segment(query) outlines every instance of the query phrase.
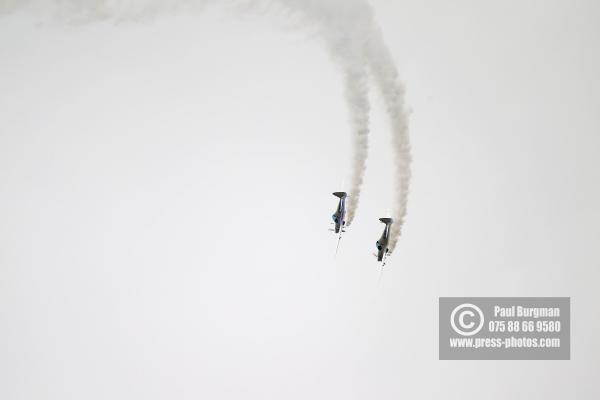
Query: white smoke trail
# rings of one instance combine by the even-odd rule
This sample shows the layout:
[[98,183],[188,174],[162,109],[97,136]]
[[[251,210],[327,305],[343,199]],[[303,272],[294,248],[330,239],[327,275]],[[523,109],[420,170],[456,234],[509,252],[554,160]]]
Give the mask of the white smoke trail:
[[352,222],[357,208],[366,166],[368,146],[369,120],[368,77],[371,72],[384,99],[390,117],[392,130],[392,144],[395,155],[395,171],[396,179],[393,217],[395,221],[392,227],[390,242],[392,251],[400,236],[406,211],[408,189],[410,178],[410,152],[407,116],[404,108],[404,89],[398,80],[396,68],[374,19],[371,9],[365,0],[222,0],[135,0],[0,0],[0,14],[23,8],[28,8],[39,14],[50,14],[68,22],[82,23],[100,20],[137,21],[183,11],[196,12],[208,3],[219,3],[228,6],[241,6],[245,10],[267,11],[272,7],[289,11],[290,17],[299,19],[303,28],[316,31],[321,36],[333,59],[340,67],[344,75],[345,95],[349,108],[353,141],[352,176],[348,206],[348,223]]
[[346,96],[350,111],[353,140],[352,179],[350,189],[350,196],[347,202],[347,224],[350,225],[354,218],[357,209],[362,186],[366,169],[366,163],[368,151],[369,117],[370,105],[368,97],[368,77],[366,69],[361,67],[356,71],[350,71],[346,72]]
[[339,67],[344,76],[344,89],[346,102],[349,110],[349,119],[352,136],[351,183],[348,191],[350,195],[347,202],[347,224],[350,225],[355,217],[365,173],[368,150],[369,119],[370,105],[368,96],[369,90],[368,80],[369,70],[367,51],[370,25],[366,23],[371,15],[370,9],[364,0],[254,0],[252,4],[270,5],[276,7],[283,7],[301,20],[299,25],[305,29],[315,29],[324,42],[333,60]]
[[367,73],[371,72],[384,100],[389,115],[392,132],[392,146],[394,154],[394,207],[392,215],[394,221],[390,233],[390,251],[393,251],[401,235],[407,208],[407,202],[411,173],[410,166],[411,160],[408,130],[408,118],[404,102],[404,88],[398,78],[398,72],[368,3],[364,0],[278,0],[290,8],[306,13],[308,21],[317,21],[322,35],[335,58],[346,74],[346,97],[350,108],[354,142],[354,150],[351,195],[348,205],[349,223],[353,218],[357,207],[365,169],[368,147],[367,139],[369,131],[369,109]]
[[405,90],[398,78],[398,71],[385,44],[378,26],[372,30],[372,41],[368,47],[371,70],[385,103],[389,115],[392,132],[392,146],[394,154],[394,172],[395,176],[394,195],[394,208],[392,214],[394,221],[391,228],[389,246],[390,252],[394,250],[401,235],[407,209],[407,203],[411,174],[411,157],[408,124],[408,115],[405,105]]
[[[350,225],[353,221],[357,210],[364,178],[368,153],[369,115],[370,111],[369,92],[369,81],[367,53],[367,39],[369,35],[363,30],[366,26],[362,21],[362,15],[356,5],[348,11],[340,14],[339,10],[343,7],[340,3],[332,2],[331,4],[337,8],[332,10],[328,13],[318,13],[313,16],[314,20],[319,15],[328,15],[330,19],[321,19],[323,26],[321,33],[335,61],[340,67],[344,75],[345,97],[349,112],[349,119],[352,137],[351,180],[347,205],[347,224]],[[353,2],[346,2],[346,7]],[[332,21],[331,16],[337,19]]]

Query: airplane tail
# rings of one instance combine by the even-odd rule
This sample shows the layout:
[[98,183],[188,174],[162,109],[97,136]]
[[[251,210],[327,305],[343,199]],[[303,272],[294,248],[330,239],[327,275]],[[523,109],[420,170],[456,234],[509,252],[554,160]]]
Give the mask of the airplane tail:
[[380,222],[387,224],[385,225],[393,223],[393,219],[391,218],[379,218]]
[[341,199],[347,197],[347,193],[345,192],[334,192],[333,195]]

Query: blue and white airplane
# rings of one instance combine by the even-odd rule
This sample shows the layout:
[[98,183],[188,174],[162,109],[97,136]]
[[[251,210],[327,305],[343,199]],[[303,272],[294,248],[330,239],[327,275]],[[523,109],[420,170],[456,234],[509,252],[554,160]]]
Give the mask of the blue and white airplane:
[[386,259],[389,254],[391,254],[388,247],[389,242],[390,230],[393,220],[392,218],[379,218],[380,222],[385,223],[385,227],[383,232],[380,238],[376,243],[376,245],[378,252],[376,256],[378,261],[382,263],[382,267],[385,266]]
[[346,217],[346,204],[347,192],[334,192],[333,195],[339,198],[339,202],[336,211],[332,216],[333,221],[335,225],[335,229],[334,230],[336,234],[340,234],[345,231]]
[[334,232],[338,235],[338,239],[336,249],[336,256],[338,251],[340,242],[341,241],[342,233],[345,232],[346,218],[346,204],[347,192],[334,192],[333,195],[339,198],[338,206],[335,212],[332,216],[333,222],[335,225],[335,229],[329,229]]

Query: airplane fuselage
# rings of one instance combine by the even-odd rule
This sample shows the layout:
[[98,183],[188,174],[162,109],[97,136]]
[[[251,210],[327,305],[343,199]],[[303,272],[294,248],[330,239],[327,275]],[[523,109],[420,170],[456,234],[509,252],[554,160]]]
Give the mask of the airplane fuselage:
[[389,242],[389,237],[392,220],[388,218],[381,218],[380,221],[386,224],[383,232],[380,238],[376,243],[377,251],[378,249],[377,258],[379,262],[383,261],[384,257],[389,250],[388,246]]
[[346,198],[346,193],[342,192],[335,192],[334,195],[339,198],[339,202],[336,211],[332,216],[332,218],[335,224],[335,233],[340,233],[345,225],[346,221],[345,219],[346,215],[346,208],[345,204]]

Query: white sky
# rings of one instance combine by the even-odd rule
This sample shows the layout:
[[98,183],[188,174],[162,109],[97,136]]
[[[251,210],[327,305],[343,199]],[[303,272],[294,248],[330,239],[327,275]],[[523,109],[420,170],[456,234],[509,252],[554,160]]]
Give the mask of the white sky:
[[[191,17],[169,17],[139,25],[96,24],[77,28],[37,22],[23,13],[0,17],[0,399],[310,399],[440,399],[599,399],[597,380],[600,353],[597,283],[600,277],[600,188],[600,75],[600,6],[594,1],[418,2],[376,0],[372,4],[408,89],[413,149],[413,182],[404,234],[380,285],[372,252],[383,227],[377,220],[391,205],[389,131],[381,102],[375,93],[368,170],[360,208],[334,263],[335,237],[326,230],[337,201],[331,194],[348,175],[350,141],[340,76],[318,41],[285,29],[271,17],[235,17],[215,10]],[[439,296],[572,296],[572,360],[565,362],[438,362],[436,301]]]

